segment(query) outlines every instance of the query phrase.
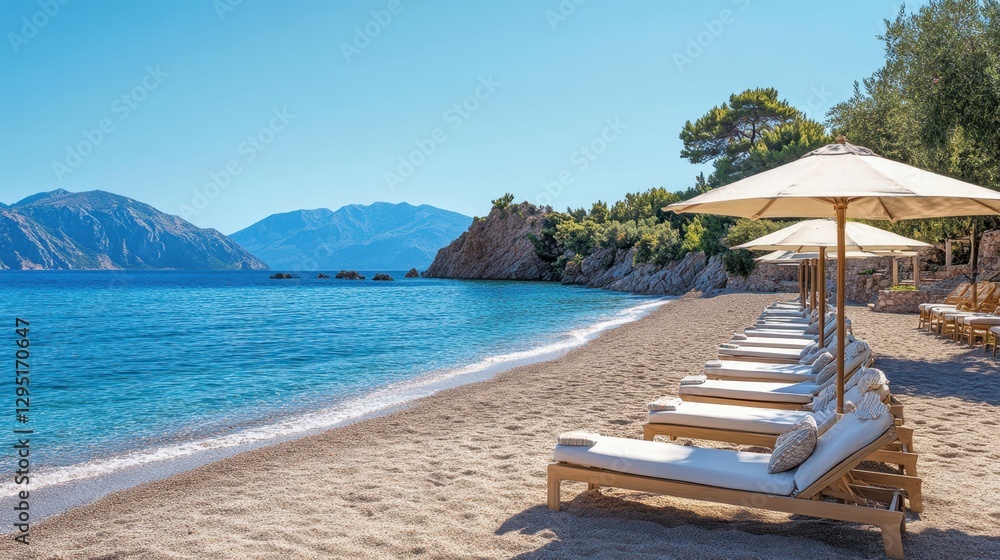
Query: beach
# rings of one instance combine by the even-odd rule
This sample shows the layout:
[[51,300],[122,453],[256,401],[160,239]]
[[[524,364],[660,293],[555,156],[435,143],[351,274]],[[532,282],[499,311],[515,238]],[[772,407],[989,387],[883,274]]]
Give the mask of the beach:
[[[712,297],[683,297],[554,360],[515,368],[486,381],[445,390],[397,412],[312,436],[248,452],[159,481],[119,492],[31,527],[31,546],[16,544],[8,535],[0,544],[0,558],[620,558],[882,558],[883,549],[877,528],[605,488],[591,493],[581,484],[563,484],[563,511],[554,513],[545,508],[547,466],[557,433],[575,428],[640,439],[647,401],[674,393],[680,377],[700,371],[705,361],[715,358],[716,345],[752,322],[766,304],[789,295],[726,293]],[[997,359],[916,330],[917,316],[877,314],[860,305],[847,308],[857,336],[868,341],[904,408],[907,426],[914,426],[919,473],[924,480],[924,513],[910,515],[904,546],[907,558],[983,558],[1000,556],[1000,450],[992,446],[1000,421]]]

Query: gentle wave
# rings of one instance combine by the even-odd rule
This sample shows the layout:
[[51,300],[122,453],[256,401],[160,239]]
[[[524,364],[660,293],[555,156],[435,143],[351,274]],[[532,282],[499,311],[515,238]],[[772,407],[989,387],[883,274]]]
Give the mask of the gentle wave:
[[[35,473],[31,483],[33,490],[55,485],[111,474],[116,471],[189,456],[205,451],[241,446],[260,447],[262,443],[274,440],[285,440],[310,433],[332,428],[400,406],[447,388],[485,379],[500,372],[520,366],[552,359],[595,338],[604,331],[638,320],[660,306],[670,302],[673,298],[661,298],[625,309],[608,318],[587,326],[574,329],[560,335],[557,341],[531,349],[488,357],[463,367],[432,372],[412,380],[395,383],[369,393],[362,397],[347,400],[334,407],[306,413],[274,423],[246,429],[232,434],[126,453],[121,455]],[[11,496],[22,488],[12,483],[0,484],[0,495]]]

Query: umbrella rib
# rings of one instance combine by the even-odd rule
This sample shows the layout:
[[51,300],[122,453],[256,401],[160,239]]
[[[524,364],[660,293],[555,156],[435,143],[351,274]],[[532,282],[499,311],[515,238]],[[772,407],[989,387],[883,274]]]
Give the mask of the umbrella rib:
[[881,197],[876,197],[876,199],[888,217],[890,221],[894,223],[897,221],[891,212],[887,207]]
[[767,211],[770,207],[778,198],[770,198],[763,208],[753,216],[753,220],[759,219],[763,213]]
[[985,207],[995,213],[1000,214],[1000,210],[997,209],[982,201],[983,200],[973,198],[972,200],[978,204]]

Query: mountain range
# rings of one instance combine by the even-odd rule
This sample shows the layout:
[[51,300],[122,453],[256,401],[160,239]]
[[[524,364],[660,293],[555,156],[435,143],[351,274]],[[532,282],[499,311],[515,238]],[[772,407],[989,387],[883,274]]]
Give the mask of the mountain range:
[[32,195],[11,205],[0,204],[0,269],[111,269],[256,270],[267,270],[266,264],[217,230],[199,228],[179,217],[166,214],[144,203],[100,190],[78,193],[59,190]]
[[439,249],[447,245],[467,229],[472,221],[472,217],[426,205],[415,206],[405,203],[396,204],[377,202],[370,205],[348,205],[334,211],[328,209],[302,210],[272,215],[230,236],[234,240],[275,269],[296,270],[335,270],[339,269],[388,270],[422,269],[430,265]]

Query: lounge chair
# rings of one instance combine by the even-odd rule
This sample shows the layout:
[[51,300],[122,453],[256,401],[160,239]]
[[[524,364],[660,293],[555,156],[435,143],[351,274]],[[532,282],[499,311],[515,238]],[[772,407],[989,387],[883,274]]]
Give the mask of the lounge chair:
[[[791,470],[772,474],[768,472],[769,454],[700,448],[667,443],[600,436],[592,446],[556,445],[553,456],[555,462],[548,466],[548,508],[559,511],[562,481],[584,481],[592,491],[606,486],[692,499],[879,526],[886,554],[893,559],[903,559],[902,534],[905,530],[904,491],[875,487],[857,478],[851,471],[874,452],[896,439],[892,416],[885,413],[874,419],[862,420],[852,413],[846,415],[818,439],[815,450],[803,463]],[[888,508],[872,506],[868,500],[886,503]],[[838,502],[823,501],[824,497]]]
[[998,337],[1000,337],[1000,326],[990,328],[986,342],[984,345],[984,349],[987,351],[992,340],[993,352],[993,357],[996,357],[997,351],[997,347]]
[[[658,435],[671,439],[688,438],[774,448],[776,437],[807,416],[814,417],[821,435],[837,421],[837,415],[829,408],[818,411],[801,409],[789,410],[761,408],[694,402],[681,402],[672,410],[659,410],[648,413],[648,421],[643,425],[644,439],[651,441]],[[916,512],[922,511],[921,481],[917,476],[917,456],[913,447],[913,429],[902,426],[903,419],[893,417],[897,420],[896,431],[898,440],[872,454],[868,460],[896,465],[899,471],[888,478],[868,475],[870,482],[894,480],[894,485],[907,489],[911,509]],[[876,389],[891,412],[895,407],[887,385]],[[863,394],[861,388],[853,387],[845,395],[845,401],[858,402]]]
[[1000,305],[989,314],[965,315],[957,317],[955,321],[954,339],[959,342],[967,340],[970,347],[975,346],[975,341],[981,336],[985,344],[991,327],[1000,326]]
[[[793,410],[798,409],[807,404],[826,387],[833,384],[836,379],[835,373],[823,381],[819,379],[793,382],[754,381],[737,381],[725,379],[707,379],[699,383],[687,384],[683,381],[678,388],[678,395],[683,401],[701,402]],[[854,362],[856,357],[862,355],[868,346],[861,341],[856,341],[846,349],[848,361]],[[861,368],[849,369],[845,366],[845,383]]]
[[954,306],[934,306],[929,309],[929,329],[939,334],[948,334],[956,317],[960,315],[987,311],[997,306],[1000,302],[1000,285],[993,283],[984,283],[983,289],[977,288],[977,299],[972,301],[970,289],[968,299]]
[[[815,364],[783,364],[760,362],[761,363],[733,360],[717,360],[706,363],[704,373],[708,379],[721,379],[737,381],[789,382],[814,381],[819,372],[815,370]],[[868,347],[856,354],[846,354],[852,357],[845,360],[845,372],[852,372],[869,363],[873,360],[873,354]]]
[[[746,346],[739,343],[723,343],[718,347],[717,352],[719,359],[728,360],[792,364],[797,363],[808,363],[809,358],[817,354],[817,350],[829,350],[836,347],[836,333],[827,339],[827,345],[820,349],[809,346],[800,349],[794,348],[773,348],[758,346]],[[848,340],[854,339],[848,332]]]
[[956,306],[964,301],[968,293],[971,288],[971,284],[966,282],[959,285],[941,302],[937,303],[923,303],[918,305],[920,315],[918,325],[918,329],[929,328],[930,324],[930,311],[933,307],[940,306]]

